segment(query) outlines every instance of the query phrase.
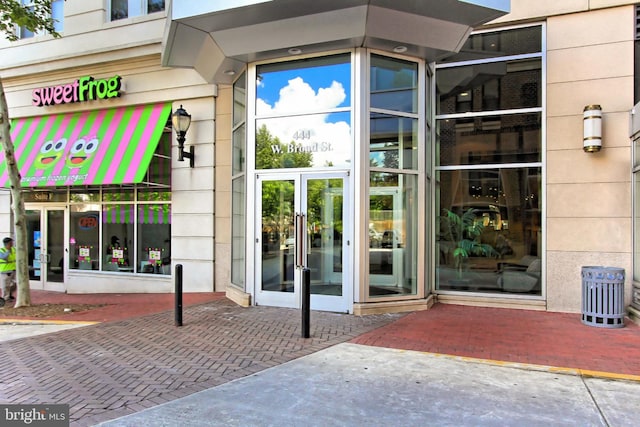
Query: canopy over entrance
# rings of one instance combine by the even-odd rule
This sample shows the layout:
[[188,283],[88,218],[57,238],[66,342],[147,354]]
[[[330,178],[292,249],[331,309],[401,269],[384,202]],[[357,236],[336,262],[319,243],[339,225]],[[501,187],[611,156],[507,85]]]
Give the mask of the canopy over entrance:
[[504,15],[510,11],[510,0],[326,0],[318,1],[296,0],[230,0],[211,2],[197,2],[186,0],[173,0],[170,15],[170,23],[166,30],[162,60],[164,66],[195,68],[209,83],[232,83],[233,77],[247,62],[336,49],[362,47],[401,52],[432,61],[445,54],[458,51],[466,40],[472,28]]

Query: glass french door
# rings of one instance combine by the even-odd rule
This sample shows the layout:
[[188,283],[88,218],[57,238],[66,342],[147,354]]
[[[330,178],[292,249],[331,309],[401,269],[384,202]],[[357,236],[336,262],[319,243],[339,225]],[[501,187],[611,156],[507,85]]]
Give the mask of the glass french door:
[[255,298],[257,304],[299,308],[301,303],[302,272],[304,268],[310,268],[311,309],[338,312],[349,312],[352,289],[349,284],[347,259],[350,247],[350,226],[347,199],[347,173],[282,174],[260,174],[257,178],[257,225],[256,287]]
[[65,291],[64,281],[66,264],[64,247],[65,207],[40,207],[38,208],[27,208],[26,212],[27,222],[28,256],[29,274],[31,288],[55,291]]

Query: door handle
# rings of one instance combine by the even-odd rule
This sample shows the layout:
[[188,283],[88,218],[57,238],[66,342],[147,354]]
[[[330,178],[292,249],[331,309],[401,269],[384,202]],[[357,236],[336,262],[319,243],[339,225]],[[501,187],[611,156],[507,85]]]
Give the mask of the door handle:
[[295,216],[295,260],[297,268],[304,268],[305,264],[304,257],[304,235],[305,219],[305,215],[301,213],[297,213]]

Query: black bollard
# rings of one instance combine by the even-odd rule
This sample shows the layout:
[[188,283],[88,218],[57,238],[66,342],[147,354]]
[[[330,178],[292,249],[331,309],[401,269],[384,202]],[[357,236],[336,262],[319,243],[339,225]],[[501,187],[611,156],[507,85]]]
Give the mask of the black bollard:
[[301,288],[302,296],[302,303],[301,307],[302,311],[302,338],[310,338],[310,296],[311,292],[310,285],[310,269],[305,267],[302,271],[302,284]]
[[183,274],[183,267],[180,263],[175,266],[175,326],[182,326],[182,296]]

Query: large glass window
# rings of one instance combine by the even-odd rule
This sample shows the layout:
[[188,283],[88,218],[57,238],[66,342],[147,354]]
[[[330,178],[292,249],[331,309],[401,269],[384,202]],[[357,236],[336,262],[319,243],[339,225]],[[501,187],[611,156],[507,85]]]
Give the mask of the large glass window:
[[[335,113],[295,116],[257,120],[256,151],[256,169],[305,168],[315,167],[328,168],[349,168],[351,156],[351,135],[350,112],[339,112]],[[297,126],[304,122],[304,126]]]
[[[162,274],[167,275],[171,274],[171,178],[170,155],[171,136],[168,129],[162,136],[152,158],[143,184],[123,186],[69,187],[70,219],[70,246],[69,269],[74,270],[96,270],[125,273]],[[54,200],[65,201],[60,197],[66,193],[58,192]]]
[[417,207],[418,203],[418,176],[404,174],[372,173],[370,183],[369,214],[369,297],[382,297],[396,295],[415,295],[417,291],[418,237]]
[[244,71],[233,85],[233,142],[232,165],[232,214],[231,275],[231,284],[243,288],[245,283],[246,215],[245,211],[246,201],[246,161],[245,157],[246,149],[246,132],[247,78]]
[[138,273],[171,274],[171,225],[170,221],[171,215],[171,205],[167,204],[140,204],[137,208],[137,259],[139,260],[136,266]]
[[635,139],[633,143],[633,179],[632,183],[633,189],[633,271],[632,294],[632,305],[640,310],[640,288],[637,284],[640,280],[640,139]]
[[456,291],[542,295],[541,208],[540,200],[542,177],[543,82],[542,27],[537,25],[500,31],[491,31],[472,35],[459,53],[436,65],[436,176],[437,182],[436,219],[436,289],[443,291]]
[[[51,3],[51,17],[53,21],[53,26],[55,31],[59,33],[63,31],[64,13],[64,0],[53,0]],[[17,28],[17,37],[21,39],[33,38],[36,34],[25,27],[21,26]],[[31,10],[35,9],[33,0],[20,0],[21,4]]]
[[541,180],[541,168],[511,168],[439,171],[438,176],[440,195],[437,204],[441,209],[438,224],[437,257],[437,277],[440,290],[496,292],[515,292],[539,295],[541,291],[541,271],[540,267],[541,245],[541,207],[540,202]]
[[369,284],[368,293],[370,298],[417,294],[418,236],[418,158],[424,150],[418,142],[418,64],[414,62],[372,54],[370,70],[371,82],[370,88],[369,155],[369,166],[370,170],[368,230],[369,236]]
[[69,234],[70,244],[69,269],[92,270],[99,270],[100,245],[99,243],[100,217],[99,204],[79,204],[70,206]]
[[102,240],[105,246],[104,251],[103,271],[118,271],[133,272],[132,264],[133,252],[132,253],[134,234],[135,210],[133,204],[110,204],[102,206]]
[[540,162],[542,158],[541,145],[541,130],[542,116],[541,113],[516,114],[474,117],[460,117],[436,121],[439,142],[438,146],[439,154],[437,161],[439,166],[534,162]]
[[348,54],[257,66],[256,133],[256,169],[305,168],[342,168],[349,167],[352,157],[352,141],[350,109],[351,105],[351,61]]
[[371,55],[370,82],[371,80],[370,95],[371,108],[375,109],[390,110],[404,112],[417,113],[418,107],[418,68],[416,63],[403,60],[376,55]]

